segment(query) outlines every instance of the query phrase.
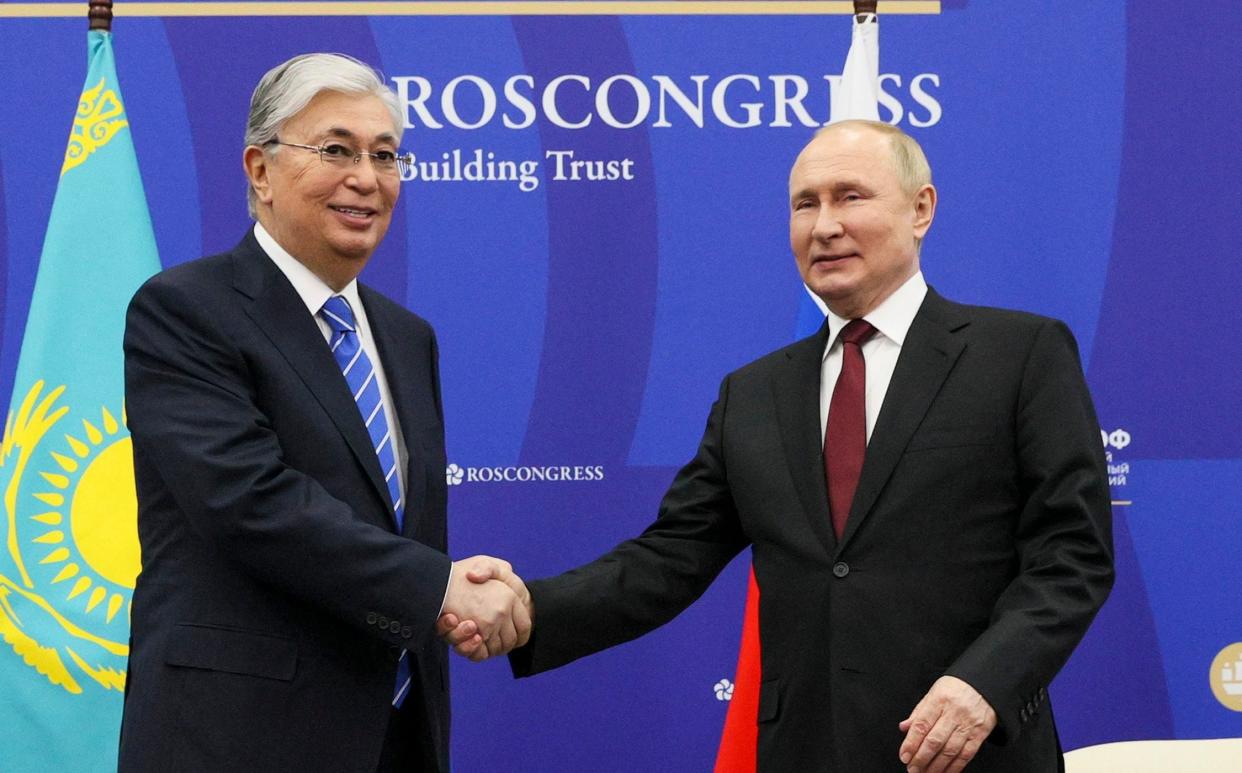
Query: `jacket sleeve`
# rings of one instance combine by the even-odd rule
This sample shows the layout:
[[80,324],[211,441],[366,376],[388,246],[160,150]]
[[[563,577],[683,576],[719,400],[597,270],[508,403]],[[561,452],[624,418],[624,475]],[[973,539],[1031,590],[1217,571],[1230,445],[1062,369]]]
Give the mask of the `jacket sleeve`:
[[1022,502],[1016,525],[1017,574],[995,603],[988,626],[946,672],[969,683],[986,698],[999,717],[992,739],[1000,744],[1015,740],[1025,724],[1035,719],[1047,698],[1047,685],[1066,662],[1110,592],[1114,578],[1110,495],[1099,425],[1083,375],[1073,336],[1064,324],[1048,319],[1036,332],[1024,368],[1015,414],[1016,453]]
[[597,560],[553,578],[532,582],[529,587],[534,605],[534,627],[530,643],[510,654],[511,666],[516,676],[525,676],[556,668],[582,657],[638,637],[666,623],[696,600],[730,561],[747,545],[729,488],[723,453],[725,415],[728,407],[728,381],[726,377],[708,420],[706,430],[695,457],[679,471],[662,501],[657,518],[640,536],[622,543]]

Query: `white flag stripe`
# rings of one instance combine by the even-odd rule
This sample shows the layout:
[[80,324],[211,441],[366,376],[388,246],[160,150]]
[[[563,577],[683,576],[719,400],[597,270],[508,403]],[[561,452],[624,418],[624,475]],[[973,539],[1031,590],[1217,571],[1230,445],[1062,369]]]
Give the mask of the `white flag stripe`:
[[862,21],[855,20],[853,24],[852,39],[840,80],[832,91],[831,108],[831,122],[854,119],[879,120],[878,104],[879,94],[879,71],[878,22],[873,14],[864,15]]
[[808,286],[804,284],[804,288],[813,302],[814,302],[822,314],[826,316],[829,310],[825,301],[821,298]]

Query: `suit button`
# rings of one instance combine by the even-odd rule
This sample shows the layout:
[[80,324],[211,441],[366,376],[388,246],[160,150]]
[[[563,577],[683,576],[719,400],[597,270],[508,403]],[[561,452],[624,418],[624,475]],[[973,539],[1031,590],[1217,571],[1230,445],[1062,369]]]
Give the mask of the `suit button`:
[[387,628],[388,624],[388,618],[384,616],[379,616],[377,622],[378,626],[382,629]]
[[1035,703],[1032,701],[1026,705],[1026,710],[1029,716],[1033,717],[1035,713]]
[[850,568],[848,564],[844,562],[837,562],[832,568],[833,575],[838,578],[844,578],[849,574]]
[[395,620],[391,620],[388,629],[390,632],[395,634],[400,632],[401,628],[399,621]]
[[1020,712],[1020,718],[1023,723],[1027,722],[1028,717],[1028,713],[1024,707]]
[[400,629],[400,634],[404,639],[408,639],[412,638],[412,628],[409,626],[405,626]]
[[1046,699],[1047,695],[1045,688],[1041,687],[1039,690],[1039,699],[1041,702]]
[[366,617],[367,624],[376,624],[378,615],[374,612],[369,612]]

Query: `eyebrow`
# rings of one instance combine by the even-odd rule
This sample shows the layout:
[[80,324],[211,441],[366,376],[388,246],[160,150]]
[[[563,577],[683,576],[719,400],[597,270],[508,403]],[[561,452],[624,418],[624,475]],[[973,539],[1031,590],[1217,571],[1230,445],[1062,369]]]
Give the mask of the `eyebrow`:
[[[847,179],[834,182],[827,190],[833,194],[837,194],[843,191],[852,190],[868,193],[872,193],[872,188],[866,185],[859,179]],[[815,186],[811,186],[801,189],[790,196],[791,203],[805,197],[812,197],[817,195],[822,188]]]
[[[348,129],[341,127],[330,127],[326,132],[328,135],[344,139],[357,140],[357,136]],[[397,145],[397,140],[395,135],[389,132],[385,132],[375,136],[375,141]]]
[[791,203],[802,199],[808,197],[815,195],[815,191],[809,188],[805,188],[791,194],[790,199]]

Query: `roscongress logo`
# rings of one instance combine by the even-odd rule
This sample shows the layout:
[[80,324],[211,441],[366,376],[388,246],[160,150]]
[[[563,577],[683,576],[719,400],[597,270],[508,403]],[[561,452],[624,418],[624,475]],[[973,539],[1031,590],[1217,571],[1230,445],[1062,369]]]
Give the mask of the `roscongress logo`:
[[[510,130],[539,130],[545,123],[569,132],[602,126],[621,131],[672,128],[716,129],[817,128],[828,124],[833,91],[839,87],[841,76],[782,73],[654,74],[646,79],[622,72],[601,78],[570,72],[545,79],[518,72],[501,81],[464,73],[443,81],[416,74],[390,78],[404,114],[403,127],[419,131],[456,130],[473,131],[501,126]],[[460,146],[415,154],[402,171],[401,180],[420,184],[457,183],[513,183],[524,194],[538,190],[544,182],[625,184],[653,172],[644,158],[587,155],[574,148],[544,148],[543,158],[509,154],[485,147]],[[939,125],[945,112],[938,96],[942,78],[935,72],[880,74],[878,100],[881,120],[921,128]]]
[[605,473],[603,465],[540,465],[518,466],[471,466],[463,467],[453,462],[446,467],[446,481],[449,486],[456,486],[465,483],[536,483],[595,482],[604,480]]
[[[832,93],[840,86],[840,74],[753,73],[655,74],[645,78],[621,72],[601,78],[579,73],[565,73],[546,79],[525,73],[514,73],[501,82],[465,72],[443,82],[420,74],[391,77],[408,129],[435,130],[447,128],[477,130],[499,124],[510,130],[533,129],[540,120],[565,130],[578,130],[601,124],[617,129],[726,126],[733,129],[806,127],[815,128],[828,123]],[[933,72],[880,74],[878,99],[882,120],[922,128],[938,125],[945,112],[938,96],[941,86],[940,74]]]

